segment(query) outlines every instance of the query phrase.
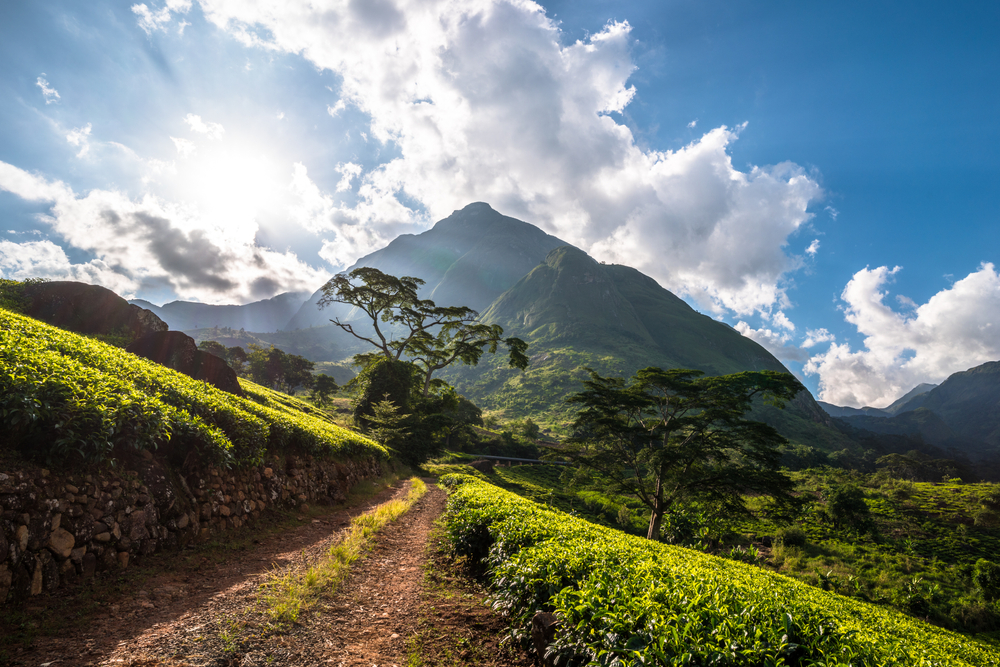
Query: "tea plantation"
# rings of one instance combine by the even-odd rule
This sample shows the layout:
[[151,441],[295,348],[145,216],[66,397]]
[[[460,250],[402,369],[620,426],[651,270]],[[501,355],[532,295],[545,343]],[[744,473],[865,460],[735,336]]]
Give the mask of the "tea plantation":
[[260,463],[266,450],[296,449],[307,453],[345,457],[369,456],[387,459],[387,451],[373,441],[333,424],[303,402],[241,379],[247,398],[238,397],[102,342],[74,334],[0,308],[0,430],[4,435],[0,447],[19,450],[23,455],[49,462],[71,461],[77,458],[95,462],[109,459],[120,448],[161,449],[166,455],[182,460],[193,448],[206,458],[227,465],[250,465]]
[[551,651],[561,665],[825,665],[914,665],[1000,665],[1000,650],[993,646],[928,624],[888,608],[837,595],[761,568],[623,534],[547,508],[468,475],[451,474],[441,479],[453,488],[446,517],[446,528],[454,553],[486,568],[493,586],[494,606],[511,614],[517,627],[530,627],[530,617],[539,609],[555,611],[561,619]]

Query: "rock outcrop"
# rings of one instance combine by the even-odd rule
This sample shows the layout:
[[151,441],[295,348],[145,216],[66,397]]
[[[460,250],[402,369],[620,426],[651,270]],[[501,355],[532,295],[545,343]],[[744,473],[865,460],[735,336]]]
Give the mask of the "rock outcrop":
[[198,349],[194,339],[181,332],[169,331],[157,331],[149,334],[135,341],[126,347],[127,351],[178,371],[198,380],[202,380],[220,389],[240,396],[244,395],[235,372],[219,357]]
[[110,290],[100,286],[70,281],[54,281],[25,285],[25,296],[30,302],[24,314],[55,326],[78,333],[92,335],[123,335],[134,340],[155,332],[165,332],[169,326],[150,311],[131,304]]

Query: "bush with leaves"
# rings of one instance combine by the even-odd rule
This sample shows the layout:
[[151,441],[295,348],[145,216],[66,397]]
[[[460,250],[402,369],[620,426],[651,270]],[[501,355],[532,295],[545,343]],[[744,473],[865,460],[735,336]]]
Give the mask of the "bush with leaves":
[[873,529],[873,524],[870,510],[865,500],[864,491],[855,484],[843,484],[832,489],[827,498],[827,514],[835,526],[850,528],[856,530],[860,533],[866,533]]

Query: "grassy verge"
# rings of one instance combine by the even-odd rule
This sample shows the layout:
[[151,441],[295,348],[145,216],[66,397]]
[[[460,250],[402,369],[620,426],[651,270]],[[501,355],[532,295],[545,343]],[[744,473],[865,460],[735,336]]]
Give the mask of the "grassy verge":
[[416,632],[406,639],[405,667],[463,667],[467,665],[478,665],[482,667],[508,667],[533,665],[530,657],[509,640],[506,620],[492,611],[487,600],[488,590],[451,556],[444,523],[439,519],[430,536],[427,547],[421,594],[421,611]]
[[312,608],[324,593],[331,593],[347,575],[351,565],[367,548],[375,534],[409,510],[426,492],[426,485],[414,476],[406,500],[395,499],[384,502],[369,512],[355,518],[341,541],[332,547],[325,558],[301,572],[295,571],[276,574],[262,586],[261,601],[269,618],[278,629],[297,622],[302,613]]

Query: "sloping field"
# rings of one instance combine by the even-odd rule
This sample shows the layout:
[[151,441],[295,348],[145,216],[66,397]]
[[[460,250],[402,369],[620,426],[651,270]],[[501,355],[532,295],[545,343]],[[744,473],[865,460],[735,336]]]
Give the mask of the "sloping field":
[[555,611],[561,619],[550,652],[562,657],[556,664],[637,665],[675,665],[916,666],[1000,665],[1000,649],[927,624],[889,609],[833,594],[752,566],[630,536],[546,508],[470,476],[450,474],[442,479],[454,488],[446,516],[449,536],[456,553],[488,567],[494,587],[494,606],[511,614],[515,627],[528,627],[535,610]]
[[266,449],[297,449],[311,454],[350,458],[363,457],[388,458],[386,450],[373,441],[323,419],[303,402],[240,379],[248,398],[242,398],[109,345],[0,309],[0,434],[0,445],[51,461],[66,461],[77,455],[93,462],[108,459],[116,448],[154,449],[165,448],[168,455],[182,460],[193,448],[208,459],[227,465],[252,465],[261,462]]

